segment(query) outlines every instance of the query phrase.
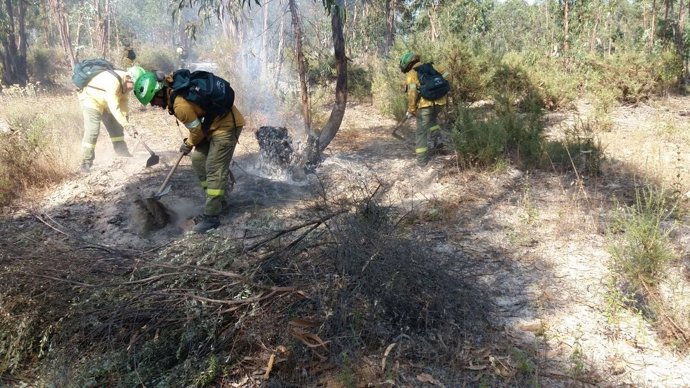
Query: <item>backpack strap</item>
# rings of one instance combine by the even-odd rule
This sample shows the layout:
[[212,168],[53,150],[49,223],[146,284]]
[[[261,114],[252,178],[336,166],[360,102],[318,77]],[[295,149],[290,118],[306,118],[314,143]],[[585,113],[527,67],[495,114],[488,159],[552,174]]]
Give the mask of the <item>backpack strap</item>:
[[[122,78],[113,70],[104,70],[106,71],[114,76],[118,81],[120,86],[120,90],[124,93],[123,86]],[[104,89],[90,85],[90,81],[86,86],[97,90],[104,91],[105,93],[105,89]]]

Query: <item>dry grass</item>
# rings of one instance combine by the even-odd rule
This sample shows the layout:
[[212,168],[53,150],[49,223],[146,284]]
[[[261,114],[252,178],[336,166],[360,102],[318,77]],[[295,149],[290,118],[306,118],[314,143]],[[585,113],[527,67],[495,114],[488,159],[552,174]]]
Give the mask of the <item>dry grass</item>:
[[80,143],[82,127],[81,111],[75,95],[46,97],[29,89],[15,89],[8,90],[0,99],[0,116],[7,128],[0,135],[0,204],[6,205],[18,197],[46,187],[63,179],[73,172],[80,157]]

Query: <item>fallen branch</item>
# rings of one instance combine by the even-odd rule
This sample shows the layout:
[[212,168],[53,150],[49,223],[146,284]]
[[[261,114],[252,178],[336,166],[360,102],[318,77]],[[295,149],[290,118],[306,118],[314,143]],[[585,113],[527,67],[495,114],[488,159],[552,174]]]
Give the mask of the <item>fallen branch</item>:
[[[247,248],[246,251],[252,251],[284,235],[298,230],[307,227],[311,226],[311,227],[307,234],[328,220],[347,211],[345,209],[329,214],[317,220],[311,221],[294,226],[290,228],[279,231],[274,235]],[[306,236],[306,233],[300,237],[300,239]],[[293,242],[292,246],[293,244],[297,242]]]

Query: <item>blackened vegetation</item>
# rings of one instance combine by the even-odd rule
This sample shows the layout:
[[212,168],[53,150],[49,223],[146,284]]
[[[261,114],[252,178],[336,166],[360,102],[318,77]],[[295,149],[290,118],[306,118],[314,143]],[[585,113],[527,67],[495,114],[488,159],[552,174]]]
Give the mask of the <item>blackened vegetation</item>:
[[262,126],[256,131],[256,136],[260,149],[260,155],[264,163],[283,170],[288,170],[293,157],[294,151],[290,137],[287,128],[281,127]]
[[[486,321],[491,309],[472,274],[472,260],[461,255],[443,257],[399,229],[397,210],[379,205],[369,198],[359,203],[317,203],[287,225],[251,231],[238,241],[219,234],[191,238],[169,245],[154,257],[143,254],[107,280],[79,287],[80,303],[74,315],[63,321],[61,344],[74,346],[77,333],[79,352],[64,365],[86,365],[70,371],[74,386],[154,386],[187,386],[196,384],[201,374],[218,386],[263,372],[270,354],[278,356],[265,386],[317,386],[325,368],[351,369],[358,360],[377,359],[395,342],[386,369],[366,381],[413,381],[419,365],[433,366],[435,378],[456,382],[469,373],[460,366],[469,364],[467,347],[481,347],[491,329]],[[411,373],[403,378],[406,365]],[[394,364],[402,366],[400,370],[391,369]],[[443,268],[444,261],[453,267]]]
[[[346,366],[349,360],[357,359],[365,352],[383,348],[394,342],[401,344],[396,351],[409,361],[424,361],[439,365],[452,365],[458,361],[457,349],[490,332],[488,317],[492,309],[483,291],[475,286],[471,260],[460,257],[451,258],[453,270],[444,267],[443,261],[425,246],[402,236],[396,228],[391,209],[369,203],[358,211],[345,213],[329,220],[326,228],[312,233],[321,242],[318,249],[307,248],[310,243],[306,239],[288,251],[281,251],[269,256],[259,268],[254,279],[260,283],[284,287],[289,285],[309,290],[310,299],[295,301],[283,314],[288,317],[309,319],[321,323],[315,334],[328,343],[328,356],[331,361]],[[315,347],[298,347],[295,356],[305,362],[312,356],[323,357],[322,349]],[[441,344],[434,339],[444,337]]]

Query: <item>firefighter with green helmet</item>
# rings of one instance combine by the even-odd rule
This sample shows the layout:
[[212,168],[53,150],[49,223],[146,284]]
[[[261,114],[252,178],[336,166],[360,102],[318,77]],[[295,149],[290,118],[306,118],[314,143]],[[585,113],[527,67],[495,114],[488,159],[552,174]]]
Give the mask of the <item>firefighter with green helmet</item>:
[[161,72],[145,72],[137,81],[134,87],[135,97],[144,105],[148,104],[165,109],[187,128],[189,132],[189,137],[185,138],[180,148],[180,152],[187,154],[191,153],[192,166],[206,195],[203,214],[200,222],[192,229],[199,234],[220,226],[219,216],[225,206],[225,191],[230,173],[230,165],[240,134],[245,123],[243,116],[233,103],[229,114],[214,118],[206,131],[202,126],[202,120],[206,113],[205,108],[188,100],[184,97],[175,93],[172,88],[174,73],[167,75]]
[[426,166],[430,158],[429,142],[435,148],[443,147],[440,141],[440,126],[438,122],[438,116],[442,109],[447,103],[447,95],[437,98],[426,98],[422,96],[419,74],[419,70],[428,65],[444,79],[450,74],[443,69],[437,68],[430,63],[426,64],[421,63],[419,55],[411,51],[406,51],[401,57],[399,64],[400,71],[406,74],[406,84],[407,109],[406,118],[416,117],[415,152],[418,166]]

